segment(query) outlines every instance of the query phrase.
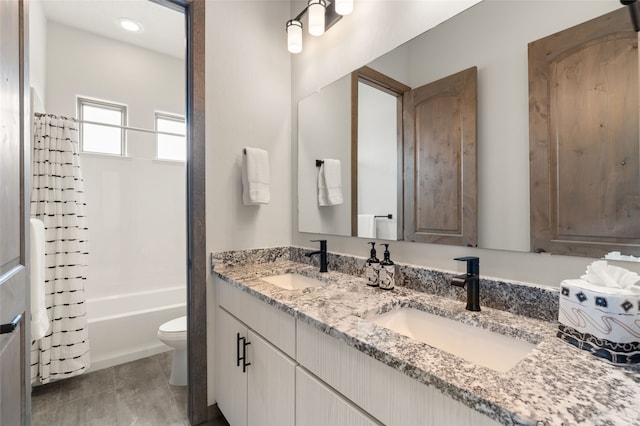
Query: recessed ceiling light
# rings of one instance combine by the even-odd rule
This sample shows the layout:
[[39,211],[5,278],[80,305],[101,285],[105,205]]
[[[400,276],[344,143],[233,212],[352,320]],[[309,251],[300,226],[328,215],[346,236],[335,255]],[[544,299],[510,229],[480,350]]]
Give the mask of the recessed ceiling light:
[[137,22],[130,19],[122,18],[118,20],[119,23],[122,28],[128,31],[135,32],[139,32],[143,30],[143,28],[141,24]]

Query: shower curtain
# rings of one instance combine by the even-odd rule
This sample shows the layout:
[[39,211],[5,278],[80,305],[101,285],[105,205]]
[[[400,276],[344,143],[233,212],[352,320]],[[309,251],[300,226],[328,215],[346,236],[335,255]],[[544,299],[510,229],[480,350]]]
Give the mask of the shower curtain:
[[79,161],[78,124],[75,120],[49,115],[36,115],[34,119],[32,161],[31,216],[43,220],[45,228],[45,303],[50,324],[48,332],[42,339],[32,342],[31,353],[31,380],[33,384],[43,384],[83,373],[90,365],[90,358],[84,286],[86,281],[88,260],[88,233],[84,187]]

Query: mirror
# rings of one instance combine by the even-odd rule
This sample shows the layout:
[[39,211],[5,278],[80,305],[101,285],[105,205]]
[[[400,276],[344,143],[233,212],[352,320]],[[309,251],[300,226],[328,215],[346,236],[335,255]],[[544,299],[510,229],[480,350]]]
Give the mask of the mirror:
[[[367,66],[413,88],[436,80],[472,66],[478,66],[478,133],[477,137],[478,193],[478,247],[517,251],[530,251],[529,155],[527,46],[530,42],[622,7],[619,2],[574,1],[570,2],[542,2],[533,0],[513,2],[485,0],[375,60]],[[349,149],[350,137],[349,76],[346,76],[301,100],[298,106],[299,145],[298,184],[299,232],[352,236],[350,164],[352,160]],[[325,211],[319,211],[315,192],[317,172],[313,163],[317,156],[341,159],[341,168],[344,204]],[[371,182],[361,179],[357,183],[358,192],[377,189],[365,186]]]

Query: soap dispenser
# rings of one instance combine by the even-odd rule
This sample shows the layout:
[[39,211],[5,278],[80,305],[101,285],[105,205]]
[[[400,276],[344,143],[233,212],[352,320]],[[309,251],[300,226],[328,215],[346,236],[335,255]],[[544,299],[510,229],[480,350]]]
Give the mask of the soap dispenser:
[[365,267],[365,276],[367,280],[367,285],[374,287],[378,287],[379,283],[380,260],[376,257],[375,242],[370,242],[371,246],[370,255],[369,259],[367,259]]
[[394,288],[395,278],[395,266],[394,262],[390,258],[390,253],[388,249],[389,244],[382,244],[385,246],[384,257],[380,263],[379,284],[380,288],[386,290],[390,290]]

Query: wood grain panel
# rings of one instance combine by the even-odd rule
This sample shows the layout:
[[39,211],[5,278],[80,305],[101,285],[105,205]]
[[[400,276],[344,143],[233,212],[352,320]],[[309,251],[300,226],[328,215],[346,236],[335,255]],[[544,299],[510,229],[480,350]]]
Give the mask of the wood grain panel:
[[247,417],[249,426],[295,426],[295,377],[296,363],[290,359],[268,342],[249,329],[248,340],[251,344],[248,348],[250,365],[248,369],[248,412]]
[[640,159],[638,61],[638,37],[632,29],[627,10],[623,8],[529,44],[530,114],[531,250],[565,254],[600,257],[609,251],[617,250],[627,254],[640,254],[640,223],[637,219],[640,212]]
[[415,89],[405,95],[404,122],[404,156],[405,186],[404,190],[405,240],[471,246],[477,246],[477,162],[476,158],[477,108],[477,68],[473,67],[437,81]]
[[347,345],[341,341],[299,321],[297,327],[297,362],[382,423],[389,426],[400,426],[445,425],[468,426],[498,425],[498,423],[463,404],[448,397],[435,388],[421,383]]
[[218,304],[242,321],[289,356],[295,359],[295,321],[294,317],[271,306],[257,298],[234,287],[215,276],[214,283],[217,289]]
[[246,338],[248,333],[247,327],[221,308],[216,308],[216,346],[217,350],[216,363],[216,387],[221,390],[217,393],[217,404],[229,423],[235,426],[247,426],[247,394],[248,374],[242,371],[242,367],[237,366],[237,333]]
[[19,3],[14,1],[7,2],[3,1],[0,8],[0,73],[0,184],[2,188],[0,195],[0,274],[4,273],[19,264],[21,244],[21,165],[21,146],[20,107],[19,96],[21,92],[20,85],[20,67],[19,63],[20,53],[19,37],[20,33]]
[[360,410],[333,390],[298,366],[296,372],[296,426],[303,426],[372,426],[380,424]]
[[0,389],[0,425],[29,425],[31,417],[28,351],[30,344],[30,319],[26,308],[29,304],[28,269],[30,264],[28,239],[30,152],[29,113],[28,32],[28,3],[24,1],[11,1],[1,0],[0,5],[0,324],[9,323],[19,315],[23,316],[14,332],[0,335],[0,370],[2,374]]

